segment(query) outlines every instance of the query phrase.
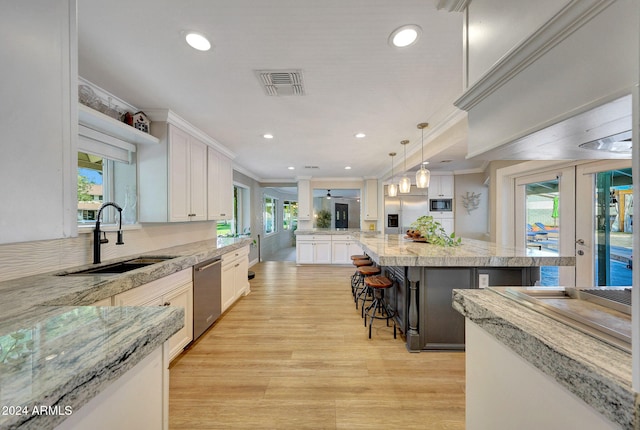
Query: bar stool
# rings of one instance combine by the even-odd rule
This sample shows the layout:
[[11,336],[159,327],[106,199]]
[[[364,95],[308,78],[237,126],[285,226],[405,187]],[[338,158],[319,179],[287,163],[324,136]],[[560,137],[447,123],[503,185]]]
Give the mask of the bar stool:
[[[368,276],[380,275],[381,269],[376,266],[361,266],[356,269],[357,277],[354,289],[353,290],[354,300],[356,305],[356,309],[358,309],[358,300],[362,299],[362,307],[364,310],[364,305],[367,298],[371,294],[368,294],[370,290],[366,286],[364,283],[364,279]],[[364,318],[364,311],[363,316]]]
[[384,294],[385,290],[393,286],[393,282],[385,276],[376,275],[363,278],[366,287],[370,288],[373,294],[373,302],[368,306],[364,312],[365,316],[364,325],[367,326],[367,316],[369,319],[369,338],[371,338],[372,324],[374,319],[385,319],[388,327],[390,318],[393,322],[394,334],[394,339],[396,339],[396,325],[394,317],[396,312],[391,308],[385,299]]
[[365,266],[372,266],[373,262],[369,258],[365,256],[365,258],[361,259],[352,259],[352,264],[356,267],[356,271],[354,273],[351,277],[351,285],[352,293],[355,297],[355,291],[357,283],[359,279],[359,274],[357,268]]

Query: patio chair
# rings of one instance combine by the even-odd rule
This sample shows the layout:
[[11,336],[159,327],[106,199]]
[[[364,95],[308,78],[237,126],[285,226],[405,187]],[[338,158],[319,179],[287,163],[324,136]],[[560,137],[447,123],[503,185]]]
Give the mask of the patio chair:
[[536,222],[535,224],[541,231],[549,233],[558,233],[558,229],[556,228],[549,228],[540,222]]
[[528,240],[539,240],[538,236],[541,236],[546,237],[549,233],[545,231],[535,230],[531,224],[527,224],[527,236]]

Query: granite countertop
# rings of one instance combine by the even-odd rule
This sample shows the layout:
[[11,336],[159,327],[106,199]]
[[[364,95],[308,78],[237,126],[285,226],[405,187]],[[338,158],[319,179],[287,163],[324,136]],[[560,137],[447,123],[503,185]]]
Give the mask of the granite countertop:
[[453,306],[456,310],[486,331],[534,366],[583,400],[590,406],[625,429],[634,429],[635,394],[632,389],[632,365],[631,354],[530,309],[496,293],[485,290],[453,290]]
[[502,246],[489,242],[464,238],[460,246],[446,247],[405,239],[404,235],[366,234],[360,234],[358,240],[364,252],[368,255],[378,264],[382,266],[456,267],[528,267],[551,266],[575,266],[575,256],[559,256],[547,251],[521,249]]
[[[157,250],[152,252],[109,261],[104,264],[145,256],[170,256],[176,258],[118,275],[61,276],[57,275],[93,267],[89,265],[0,282],[0,406],[15,409],[0,414],[0,428],[52,428],[64,419],[64,415],[32,415],[33,407],[49,406],[68,407],[75,411],[166,341],[183,326],[184,309],[168,307],[93,307],[93,303],[190,267],[198,263],[249,245],[250,238],[220,238]],[[15,407],[26,408],[27,415],[16,413]]]
[[58,276],[57,275],[74,272],[96,266],[92,265],[80,266],[61,271],[56,271],[0,282],[0,295],[2,299],[0,306],[0,323],[16,321],[16,317],[18,322],[28,316],[31,311],[39,306],[85,306],[153,281],[192,266],[198,263],[249,245],[252,240],[248,238],[218,238],[167,248],[107,261],[103,265],[120,261],[124,261],[143,256],[170,256],[174,258],[117,276],[108,275]]
[[294,232],[295,235],[355,235],[363,233],[367,233],[374,234],[380,232],[372,232],[367,230],[355,229],[328,229],[314,228],[312,229],[299,229]]

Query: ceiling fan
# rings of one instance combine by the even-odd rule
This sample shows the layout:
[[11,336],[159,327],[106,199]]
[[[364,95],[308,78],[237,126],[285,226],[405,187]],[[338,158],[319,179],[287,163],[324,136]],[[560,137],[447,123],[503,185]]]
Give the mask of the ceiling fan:
[[331,190],[329,189],[327,189],[327,193],[325,197],[325,198],[329,200],[329,199],[334,198],[345,198],[349,199],[351,197],[346,197],[342,195],[339,195],[331,194]]

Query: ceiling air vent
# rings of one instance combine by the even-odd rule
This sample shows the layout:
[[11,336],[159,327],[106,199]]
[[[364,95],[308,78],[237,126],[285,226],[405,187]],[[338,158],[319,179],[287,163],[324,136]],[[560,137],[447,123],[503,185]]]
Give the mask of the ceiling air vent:
[[300,96],[305,95],[301,70],[257,70],[255,72],[267,95],[272,96]]
[[319,169],[319,166],[311,165],[308,165],[304,166],[304,169]]

